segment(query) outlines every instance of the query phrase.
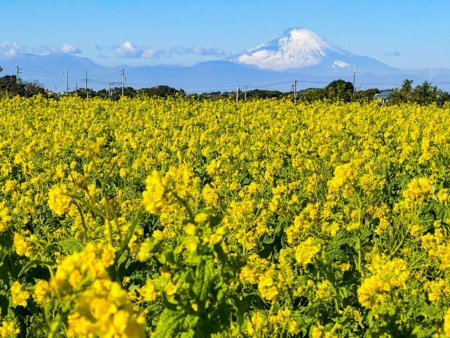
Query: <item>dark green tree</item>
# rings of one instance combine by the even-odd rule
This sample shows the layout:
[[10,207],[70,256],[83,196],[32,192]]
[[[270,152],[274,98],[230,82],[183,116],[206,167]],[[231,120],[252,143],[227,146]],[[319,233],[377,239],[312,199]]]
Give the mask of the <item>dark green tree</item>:
[[16,76],[7,75],[0,78],[0,97],[7,95],[11,97],[17,95],[25,97],[31,97],[38,94],[47,95],[46,90],[42,86],[37,83],[33,82],[18,82]]
[[403,82],[402,86],[399,90],[398,88],[393,90],[389,99],[390,104],[399,104],[409,102],[413,102],[413,90],[412,86],[413,80],[405,79]]
[[22,86],[19,84],[17,82],[16,76],[13,76],[7,75],[5,76],[0,78],[0,96],[10,95],[9,96],[21,95],[23,94],[22,90]]
[[422,84],[416,86],[413,91],[412,98],[413,102],[415,102],[421,105],[427,105],[437,101],[438,93],[438,89],[436,86],[432,86],[428,81],[426,81]]
[[311,102],[319,100],[323,100],[327,98],[326,92],[324,88],[308,88],[308,89],[300,91],[299,94],[299,100],[309,102]]
[[339,101],[348,102],[352,101],[354,91],[354,87],[352,83],[341,79],[330,82],[330,84],[325,87],[326,96],[329,100],[334,101]]
[[138,92],[140,96],[157,97],[166,97],[170,96],[179,95],[185,96],[186,93],[182,89],[178,90],[174,88],[164,85],[159,85],[159,86],[148,88],[139,89]]
[[430,104],[435,103],[439,106],[443,106],[445,102],[450,102],[450,93],[443,91],[436,86],[433,86],[430,82],[426,81],[419,85],[414,88],[412,86],[413,80],[404,80],[403,84],[401,88],[393,90],[389,102],[391,104],[399,104],[408,102],[415,103],[422,105],[426,105]]

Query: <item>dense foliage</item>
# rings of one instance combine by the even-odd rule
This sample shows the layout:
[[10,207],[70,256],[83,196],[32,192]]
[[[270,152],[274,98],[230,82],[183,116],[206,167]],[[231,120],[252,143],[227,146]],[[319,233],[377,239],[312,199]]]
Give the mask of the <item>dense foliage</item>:
[[294,103],[289,100],[203,101],[181,98],[103,100],[66,97],[56,100],[38,96],[31,98],[3,98],[0,103],[0,337],[144,337],[381,337],[450,337],[450,173],[450,106],[407,104],[397,106],[351,103]]
[[[359,90],[350,82],[339,79],[331,82],[323,88],[310,88],[297,91],[283,92],[277,90],[261,89],[239,89],[235,91],[191,93],[188,97],[203,100],[218,100],[227,99],[237,101],[268,99],[272,98],[283,99],[289,98],[295,101],[312,102],[316,101],[339,102],[364,102],[376,100],[375,94],[381,93],[381,89],[373,88]],[[188,96],[184,89],[176,89],[163,84],[153,87],[136,89],[132,87],[112,87],[96,91],[90,88],[80,88],[63,93],[56,93],[48,90],[36,82],[27,82],[13,76],[0,77],[0,98],[17,96],[28,97],[38,95],[55,98],[68,95],[84,98],[98,98],[118,100],[123,97],[134,98],[171,97]],[[382,103],[394,105],[405,103],[416,103],[422,105],[427,105],[435,103],[439,106],[443,106],[446,102],[450,102],[450,94],[427,81],[413,87],[413,80],[405,80],[400,88],[385,90],[390,96]]]

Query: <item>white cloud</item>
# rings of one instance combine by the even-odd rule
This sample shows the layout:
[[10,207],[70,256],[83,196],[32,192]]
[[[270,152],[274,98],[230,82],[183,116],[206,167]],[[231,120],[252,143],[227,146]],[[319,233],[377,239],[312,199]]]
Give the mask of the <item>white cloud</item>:
[[24,48],[15,42],[10,42],[6,41],[4,42],[0,42],[0,56],[9,57],[13,57],[18,55],[24,52]]
[[159,58],[165,56],[170,56],[167,52],[161,49],[149,47],[145,47],[147,48],[143,48],[142,55],[142,57],[147,58]]
[[166,50],[154,47],[146,46],[139,46],[135,45],[129,41],[126,41],[121,44],[112,48],[116,56],[120,58],[154,58],[169,57],[173,55],[182,55],[191,54],[207,56],[225,56],[226,54],[222,49],[218,48],[211,48],[199,46],[187,47],[176,47],[169,50]]
[[79,49],[72,45],[67,43],[64,43],[59,47],[42,46],[27,48],[20,46],[18,43],[5,41],[6,42],[0,42],[0,56],[7,57],[12,57],[27,53],[42,55],[59,53],[68,54],[80,54],[81,52]]
[[168,56],[166,51],[158,48],[143,46],[137,46],[133,44],[129,41],[126,41],[121,44],[112,48],[117,57],[122,58],[159,58],[163,56]]
[[129,41],[125,41],[125,42],[118,46],[113,48],[113,50],[118,57],[126,57],[133,58],[140,57],[141,53],[141,51],[130,42]]
[[61,52],[65,54],[79,54],[82,52],[79,49],[72,45],[67,43],[63,43],[60,49]]

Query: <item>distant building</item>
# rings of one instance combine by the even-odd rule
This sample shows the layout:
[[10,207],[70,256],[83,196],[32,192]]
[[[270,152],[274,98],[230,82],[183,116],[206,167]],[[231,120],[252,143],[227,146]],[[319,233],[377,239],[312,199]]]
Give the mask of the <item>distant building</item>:
[[387,102],[391,95],[391,92],[387,91],[383,91],[381,92],[376,94],[372,97],[376,100],[379,100],[380,102],[385,103]]

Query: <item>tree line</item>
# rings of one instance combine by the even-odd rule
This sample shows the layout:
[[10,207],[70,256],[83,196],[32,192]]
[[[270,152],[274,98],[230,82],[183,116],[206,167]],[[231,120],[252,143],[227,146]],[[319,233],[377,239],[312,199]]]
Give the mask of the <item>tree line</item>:
[[[188,94],[182,89],[177,89],[164,85],[147,88],[135,89],[131,87],[103,89],[97,91],[90,89],[80,88],[66,94],[77,95],[81,97],[99,97],[117,100],[122,96],[133,97],[166,97],[175,95],[197,99],[205,99],[216,100],[220,99],[241,100],[246,100],[272,98],[278,99],[283,98],[290,98],[294,100],[310,102],[319,100],[324,101],[340,101],[344,102],[367,101],[371,100],[382,91],[376,88],[356,91],[352,83],[341,79],[333,81],[323,88],[312,88],[301,90],[295,93],[291,92],[283,92],[275,90],[267,90],[255,89],[237,93],[236,91],[226,92],[215,91],[198,94]],[[383,102],[387,104],[398,104],[407,102],[425,105],[434,103],[441,106],[450,101],[450,94],[426,81],[414,87],[412,80],[404,80],[401,87],[387,90],[388,96]],[[0,98],[7,96],[17,96],[30,97],[38,94],[47,97],[58,97],[65,94],[50,92],[38,83],[22,82],[13,75],[0,76]]]

